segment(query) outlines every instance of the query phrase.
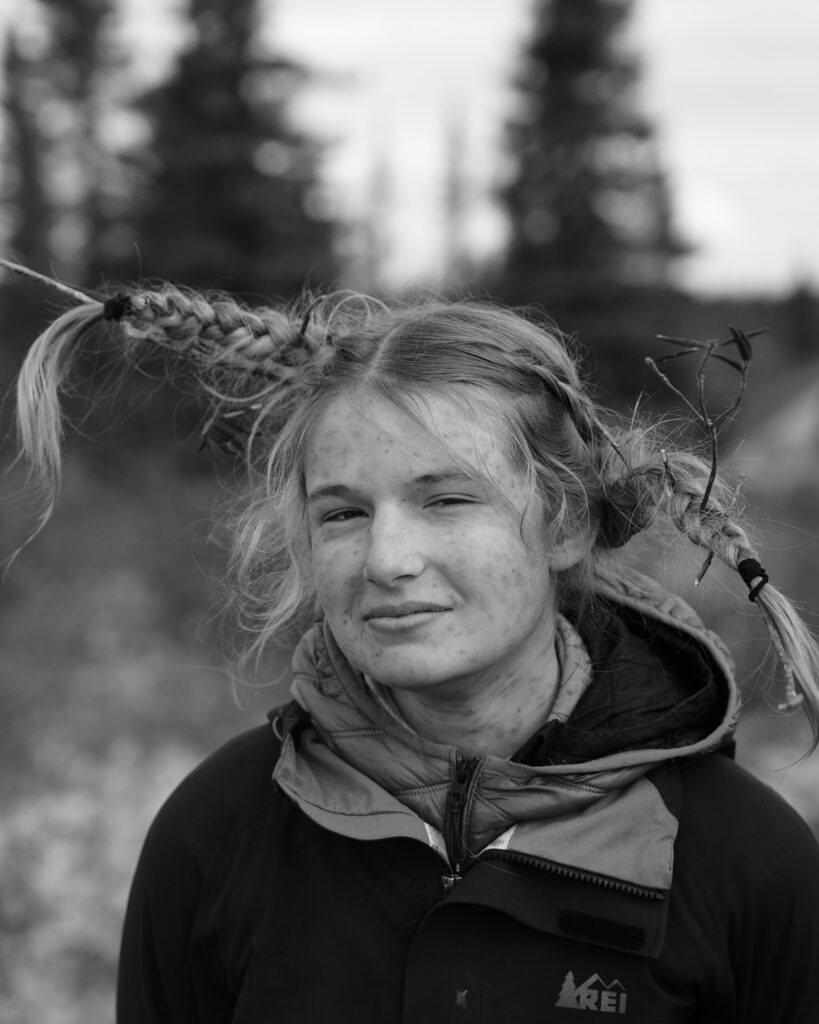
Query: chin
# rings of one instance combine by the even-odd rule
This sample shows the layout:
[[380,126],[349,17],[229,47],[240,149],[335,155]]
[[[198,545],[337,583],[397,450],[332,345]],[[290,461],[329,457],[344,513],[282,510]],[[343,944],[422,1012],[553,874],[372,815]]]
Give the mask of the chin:
[[382,685],[393,689],[411,692],[416,692],[438,687],[445,687],[447,683],[456,683],[472,673],[469,668],[458,666],[452,666],[443,671],[439,661],[434,666],[387,664],[381,659],[376,667],[363,669],[365,673]]

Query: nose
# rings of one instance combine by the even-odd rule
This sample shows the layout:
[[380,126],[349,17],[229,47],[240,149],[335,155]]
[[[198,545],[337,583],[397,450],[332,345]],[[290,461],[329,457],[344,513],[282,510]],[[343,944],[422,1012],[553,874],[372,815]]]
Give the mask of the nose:
[[366,580],[388,588],[401,579],[417,577],[423,570],[422,538],[419,534],[418,525],[401,505],[375,510],[368,531],[367,548],[363,571]]

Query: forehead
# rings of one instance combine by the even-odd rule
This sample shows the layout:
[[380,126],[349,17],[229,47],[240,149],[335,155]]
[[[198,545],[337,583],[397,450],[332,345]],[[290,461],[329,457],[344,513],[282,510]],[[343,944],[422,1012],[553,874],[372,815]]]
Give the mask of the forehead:
[[374,472],[386,462],[405,467],[408,473],[421,471],[433,473],[439,468],[456,466],[474,475],[505,478],[512,469],[498,441],[499,427],[495,422],[488,422],[484,411],[464,407],[439,395],[426,395],[410,403],[408,413],[378,393],[366,392],[336,396],[322,411],[309,435],[305,456],[305,480],[309,487],[310,481],[325,482],[326,477],[369,468]]

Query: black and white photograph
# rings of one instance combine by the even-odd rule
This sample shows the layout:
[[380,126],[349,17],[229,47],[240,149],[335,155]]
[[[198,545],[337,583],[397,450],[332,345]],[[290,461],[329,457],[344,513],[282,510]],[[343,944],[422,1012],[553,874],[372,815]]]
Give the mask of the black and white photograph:
[[819,7],[798,0],[129,0],[0,0],[0,1020],[5,1024],[532,1024],[816,1024],[819,1007]]

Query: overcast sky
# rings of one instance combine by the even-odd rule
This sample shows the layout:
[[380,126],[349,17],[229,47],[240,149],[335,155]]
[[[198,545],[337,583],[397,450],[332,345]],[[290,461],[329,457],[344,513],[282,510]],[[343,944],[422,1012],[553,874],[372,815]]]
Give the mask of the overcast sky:
[[[819,165],[819,4],[800,0],[636,0],[632,42],[644,59],[643,102],[658,126],[661,150],[673,185],[678,224],[699,250],[686,266],[686,281],[705,289],[780,289],[799,277],[819,285],[819,236],[816,197]],[[389,273],[394,283],[409,283],[433,272],[440,257],[440,193],[446,131],[457,124],[466,149],[474,212],[468,233],[477,251],[490,252],[502,237],[502,221],[486,195],[497,175],[500,125],[512,99],[507,85],[530,15],[532,0],[273,0],[269,34],[278,47],[325,75],[305,93],[297,111],[314,130],[333,141],[326,158],[326,176],[333,200],[349,213],[366,207],[374,166],[381,161],[391,168],[395,212],[388,225],[395,245]],[[127,0],[131,13],[127,31],[147,74],[158,74],[176,37],[168,16],[181,0]]]
[[[672,181],[680,227],[700,248],[686,270],[689,282],[711,289],[778,288],[799,275],[819,282],[819,238],[816,194],[819,171],[819,5],[806,0],[636,0],[632,38],[645,63],[643,93],[645,106],[656,119],[663,154]],[[477,188],[487,185],[497,168],[498,127],[511,99],[507,83],[530,16],[530,0],[278,0],[274,29],[280,42],[319,67],[346,69],[358,75],[358,88],[315,91],[308,112],[312,120],[340,140],[329,167],[334,181],[354,202],[369,164],[382,152],[395,167],[400,255],[395,273],[419,274],[435,252],[435,188],[440,179],[447,119],[460,118]],[[475,224],[476,241],[489,246],[498,236],[497,217],[485,208]]]

